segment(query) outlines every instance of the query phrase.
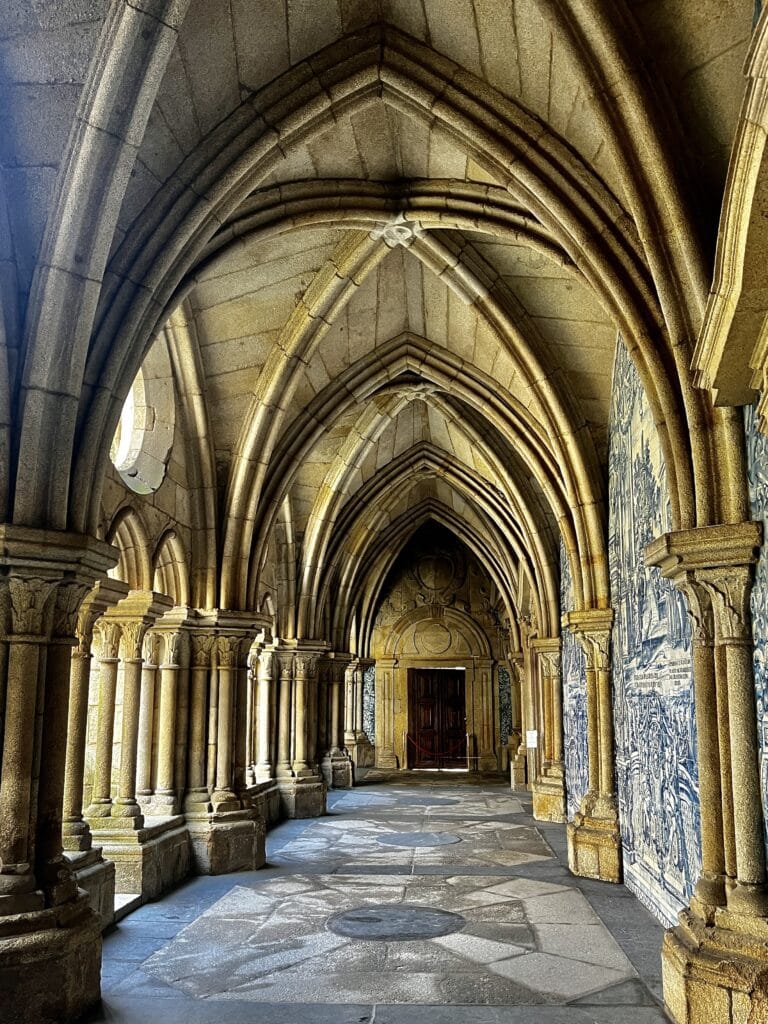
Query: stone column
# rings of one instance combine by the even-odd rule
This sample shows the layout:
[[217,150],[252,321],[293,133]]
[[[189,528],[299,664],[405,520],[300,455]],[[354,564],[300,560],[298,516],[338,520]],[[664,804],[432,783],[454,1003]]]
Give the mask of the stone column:
[[294,747],[294,758],[292,766],[294,776],[298,778],[307,777],[313,774],[313,770],[308,758],[309,748],[308,728],[309,694],[310,687],[314,685],[314,676],[316,660],[312,656],[297,654],[294,658],[294,686],[293,691],[295,728]]
[[144,636],[149,622],[140,620],[122,622],[123,676],[123,696],[120,759],[117,794],[112,807],[112,817],[121,819],[124,825],[139,829],[143,826],[144,820],[136,796],[136,776],[142,673],[142,649]]
[[278,777],[293,777],[291,761],[291,740],[293,668],[293,656],[288,654],[280,654],[278,658],[279,678],[278,735],[278,744],[276,773]]
[[395,665],[393,661],[387,660],[376,663],[380,671],[380,685],[377,685],[376,696],[376,763],[379,768],[394,769],[407,766],[405,761],[399,765],[395,748],[394,725],[394,683]]
[[5,646],[1,692],[4,697],[0,770],[0,922],[2,926],[2,1006],[9,1021],[30,1007],[48,1022],[76,1019],[99,999],[100,947],[100,919],[90,908],[87,895],[77,888],[61,847],[71,656],[80,602],[93,584],[115,562],[114,549],[102,542],[68,533],[23,528],[0,524],[0,635]]
[[37,801],[36,854],[35,858],[37,883],[43,887],[48,903],[60,904],[75,897],[77,886],[63,855],[62,834],[62,811],[66,754],[70,675],[72,651],[76,644],[75,633],[79,607],[88,590],[84,584],[72,583],[57,586],[54,599],[52,632],[45,663],[44,689],[45,711],[42,721],[40,772]]
[[115,707],[117,686],[119,649],[121,630],[119,623],[103,618],[95,625],[99,636],[99,675],[95,761],[90,804],[86,812],[92,829],[109,825],[105,820],[111,816],[112,769]]
[[152,771],[156,685],[160,655],[161,638],[156,632],[148,632],[144,641],[137,751],[137,772],[136,789],[138,802],[142,808],[151,802],[153,794],[153,784]]
[[768,902],[753,668],[753,640],[749,601],[754,569],[762,539],[762,523],[744,522],[665,534],[646,548],[646,563],[659,566],[664,576],[673,580],[685,595],[693,628],[693,661],[701,815],[702,873],[689,907],[680,912],[678,926],[666,932],[662,953],[665,1002],[677,1024],[692,1024],[721,1018],[738,1024],[760,1018],[768,1002]]
[[[686,598],[692,634],[692,660],[697,737],[699,780],[699,796],[703,812],[701,816],[701,838],[702,870],[695,889],[695,896],[707,916],[712,908],[725,905],[725,880],[726,866],[723,824],[723,805],[720,766],[721,762],[714,646],[714,620],[710,596],[706,588],[696,581],[694,573],[684,572],[674,581]],[[735,849],[730,878],[735,877]],[[732,803],[729,809],[731,822],[733,821]],[[726,779],[730,804],[730,784]]]
[[563,759],[562,706],[560,672],[560,638],[544,638],[533,641],[541,684],[542,706],[544,710],[544,732],[541,740],[544,756],[542,775],[532,785],[534,817],[540,820],[564,822],[566,818],[566,798]]
[[250,727],[249,723],[252,709],[252,685],[250,665],[249,639],[244,637],[241,641],[240,647],[242,655],[236,666],[234,682],[233,735],[233,789],[241,800],[245,799],[248,786],[248,769],[252,759],[249,744]]
[[324,754],[321,765],[321,772],[328,786],[334,788],[350,788],[353,783],[353,764],[349,755],[344,749],[344,702],[345,672],[350,660],[350,655],[335,652],[323,659],[326,697],[326,734]]
[[587,709],[589,789],[568,830],[569,866],[574,874],[620,883],[622,875],[621,846],[615,790],[613,715],[611,682],[610,643],[613,615],[613,609],[590,609],[577,612],[569,612],[562,621],[574,631],[584,651],[587,689]]
[[728,707],[728,727],[732,776],[733,814],[736,861],[736,877],[726,891],[727,905],[734,913],[764,917],[768,915],[768,892],[766,888],[766,863],[763,808],[761,796],[756,718],[751,619],[749,604],[753,574],[752,565],[700,569],[696,573],[697,580],[703,583],[711,596],[714,615],[715,645],[724,652],[725,679],[717,682],[726,688]]
[[80,607],[76,630],[77,644],[72,651],[71,658],[69,706],[66,733],[67,744],[64,779],[63,816],[63,845],[66,850],[84,852],[93,848],[90,828],[83,814],[83,795],[91,657],[91,650],[95,621],[112,605],[127,595],[127,584],[111,579],[96,584]]
[[512,711],[512,732],[517,735],[517,748],[510,765],[510,782],[512,790],[521,790],[526,788],[527,762],[524,729],[524,721],[522,697],[523,677],[524,669],[522,651],[509,657],[510,684]]
[[229,636],[219,635],[217,640],[218,688],[217,740],[215,785],[211,800],[216,811],[236,810],[241,806],[233,790],[232,775],[234,751],[233,747],[234,731],[234,707],[241,640],[240,636]]
[[355,679],[355,671],[359,663],[355,660],[348,665],[345,674],[344,728],[344,743],[350,749],[354,747],[356,714],[355,705],[356,692]]
[[178,796],[175,785],[176,779],[175,765],[178,692],[182,645],[185,639],[183,631],[162,631],[162,662],[159,668],[159,702],[158,706],[156,783],[153,802],[156,812],[172,815],[178,813]]
[[184,800],[184,809],[186,814],[206,814],[211,808],[208,788],[206,784],[206,731],[208,715],[208,686],[212,650],[215,638],[211,632],[194,631],[191,635],[189,746],[187,766],[187,790]]
[[273,673],[274,669],[274,654],[272,650],[264,649],[258,654],[257,669],[257,700],[256,755],[256,778],[258,782],[269,781],[274,775],[276,757],[273,744],[274,730],[274,703],[275,689]]

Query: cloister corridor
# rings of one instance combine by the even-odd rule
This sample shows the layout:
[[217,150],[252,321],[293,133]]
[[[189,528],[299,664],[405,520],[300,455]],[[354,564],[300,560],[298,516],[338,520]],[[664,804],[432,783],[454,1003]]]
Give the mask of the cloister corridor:
[[468,782],[468,775],[435,772],[375,773],[354,789],[330,792],[326,817],[282,822],[267,835],[267,864],[260,871],[191,879],[161,899],[132,912],[104,937],[101,1008],[86,1021],[124,1024],[373,1024],[654,1024],[668,1019],[661,1008],[660,949],[662,928],[623,886],[576,878],[566,870],[564,826],[533,822],[529,794],[511,792],[504,780]]

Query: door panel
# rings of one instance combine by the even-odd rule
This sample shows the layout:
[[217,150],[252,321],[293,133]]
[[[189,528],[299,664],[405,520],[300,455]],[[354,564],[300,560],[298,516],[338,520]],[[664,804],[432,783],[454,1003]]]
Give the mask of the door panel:
[[464,670],[410,669],[408,675],[409,709],[409,732],[407,765],[416,768],[466,767],[466,740],[465,675]]

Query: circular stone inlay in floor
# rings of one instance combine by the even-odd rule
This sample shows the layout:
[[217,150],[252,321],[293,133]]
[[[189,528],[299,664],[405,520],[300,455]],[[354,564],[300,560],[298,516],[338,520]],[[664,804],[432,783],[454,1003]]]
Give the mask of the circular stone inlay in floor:
[[365,906],[333,915],[327,922],[327,929],[338,935],[364,940],[385,941],[408,941],[441,937],[461,930],[467,922],[461,915],[443,910],[402,904]]
[[454,844],[461,841],[460,837],[448,832],[434,832],[420,831],[418,832],[395,832],[386,834],[377,838],[377,842],[383,845],[418,848],[431,847]]

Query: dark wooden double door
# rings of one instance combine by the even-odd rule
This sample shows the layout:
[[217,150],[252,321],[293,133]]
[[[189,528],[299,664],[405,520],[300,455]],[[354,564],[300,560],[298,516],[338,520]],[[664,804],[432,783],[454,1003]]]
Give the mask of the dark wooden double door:
[[409,669],[408,676],[409,709],[408,766],[412,768],[466,768],[466,711],[464,670],[420,669]]

